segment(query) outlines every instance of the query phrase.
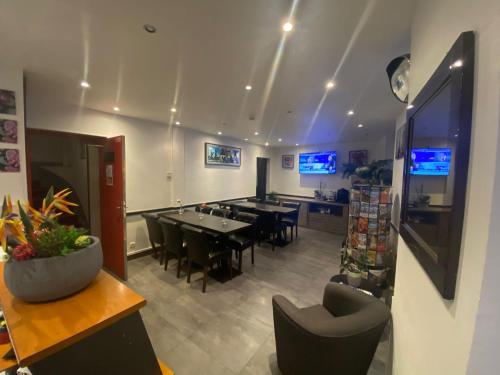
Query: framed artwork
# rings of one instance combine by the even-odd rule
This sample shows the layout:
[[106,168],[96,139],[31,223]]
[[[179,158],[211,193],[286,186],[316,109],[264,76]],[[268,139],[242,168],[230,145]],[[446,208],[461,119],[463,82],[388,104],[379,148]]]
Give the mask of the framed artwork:
[[205,165],[215,165],[228,166],[239,167],[241,164],[241,148],[210,143],[205,143]]
[[282,168],[291,169],[295,168],[294,167],[294,155],[282,155]]
[[368,151],[366,150],[355,150],[349,152],[349,164],[354,164],[358,166],[368,165]]
[[406,149],[407,139],[407,124],[402,125],[397,131],[396,138],[396,148],[395,157],[396,159],[400,159],[404,157]]
[[16,104],[15,95],[14,91],[0,89],[0,113],[3,114],[15,115],[16,113]]
[[18,139],[17,128],[17,121],[13,120],[4,119],[0,119],[0,142],[3,143],[17,143]]
[[20,172],[20,167],[19,150],[15,149],[0,149],[0,172]]

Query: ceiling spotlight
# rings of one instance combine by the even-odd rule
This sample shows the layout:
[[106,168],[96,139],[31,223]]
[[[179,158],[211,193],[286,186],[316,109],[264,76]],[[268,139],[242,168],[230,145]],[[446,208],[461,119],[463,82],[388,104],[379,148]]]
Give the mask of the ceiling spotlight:
[[299,146],[299,143],[296,143],[295,146]]
[[175,124],[176,125],[181,125],[180,121],[176,121]]
[[254,134],[254,135],[258,136],[259,134],[260,133],[256,131]]
[[117,112],[121,110],[120,109],[118,106],[114,106],[113,109],[116,113]]
[[365,125],[361,124],[358,124],[357,127],[359,128],[361,128]]
[[326,84],[326,88],[328,89],[332,89],[335,85],[333,81],[328,81]]
[[175,113],[177,111],[175,107],[172,107],[171,110],[171,112]]
[[413,108],[414,106],[412,104],[408,104],[410,105],[407,105],[406,109],[408,109],[408,110]]
[[90,88],[90,84],[86,81],[84,80],[80,82],[80,86],[83,88]]
[[347,113],[348,116],[350,116],[354,115],[354,111],[353,110],[349,110]]
[[283,31],[288,32],[292,30],[294,26],[293,25],[292,23],[288,22],[286,22],[282,27]]
[[222,135],[222,132],[220,131],[217,132],[218,135]]
[[269,146],[269,142],[267,142],[266,141],[265,146]]
[[244,141],[247,142],[248,140],[248,138],[245,138]]
[[157,30],[155,26],[149,24],[145,24],[143,27],[146,32],[151,33],[155,33]]
[[252,86],[251,85],[247,85],[246,84],[245,89],[248,91],[252,90]]
[[463,66],[463,62],[462,60],[459,60],[455,61],[452,65],[451,64],[449,68],[451,69],[461,67]]
[[282,142],[282,138],[280,138],[279,137],[278,142]]

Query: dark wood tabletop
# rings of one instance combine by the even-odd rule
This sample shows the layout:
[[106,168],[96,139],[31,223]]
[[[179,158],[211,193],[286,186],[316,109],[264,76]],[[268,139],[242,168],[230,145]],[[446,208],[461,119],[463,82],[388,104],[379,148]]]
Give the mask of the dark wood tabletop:
[[230,202],[230,205],[233,205],[237,207],[249,208],[252,209],[264,211],[271,211],[275,213],[282,214],[288,214],[293,212],[297,210],[296,209],[287,207],[277,206],[261,203],[250,202],[244,201],[240,201],[242,202]]
[[207,214],[201,214],[201,220],[200,217],[200,213],[192,211],[186,211],[182,214],[175,212],[160,213],[159,216],[202,229],[222,235],[228,235],[251,226],[251,224],[239,221],[229,219],[225,219],[226,223],[224,226],[222,222],[223,217],[214,216]]

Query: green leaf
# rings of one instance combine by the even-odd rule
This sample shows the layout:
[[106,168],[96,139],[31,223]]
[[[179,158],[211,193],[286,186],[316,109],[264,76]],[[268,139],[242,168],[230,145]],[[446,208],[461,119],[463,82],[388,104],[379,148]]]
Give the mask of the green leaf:
[[1,217],[4,217],[6,215],[7,207],[7,200],[5,195],[4,197],[2,207]]
[[54,190],[53,186],[51,186],[47,193],[46,198],[45,196],[46,204],[47,206],[51,204],[53,202],[54,198]]
[[18,201],[19,214],[22,222],[24,226],[25,235],[26,235],[28,239],[30,239],[34,229],[32,224],[28,216],[22,207],[20,203],[20,201]]

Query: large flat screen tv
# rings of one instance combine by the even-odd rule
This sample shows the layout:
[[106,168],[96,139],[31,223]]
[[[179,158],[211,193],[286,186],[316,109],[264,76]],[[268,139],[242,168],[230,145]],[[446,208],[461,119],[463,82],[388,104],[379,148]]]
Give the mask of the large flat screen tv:
[[449,175],[451,159],[451,148],[414,148],[411,153],[410,172],[413,175],[443,176],[447,176]]
[[305,153],[299,154],[299,174],[336,174],[336,151],[330,151],[328,152]]

